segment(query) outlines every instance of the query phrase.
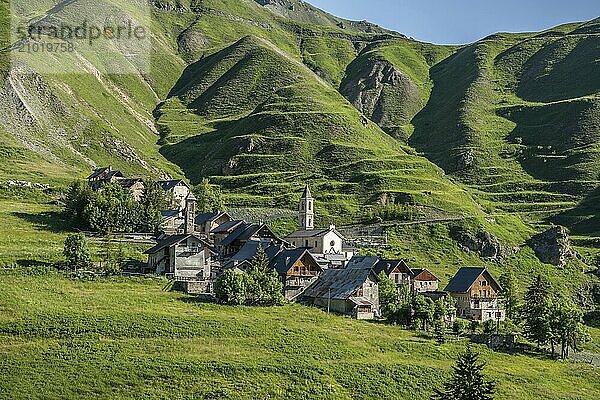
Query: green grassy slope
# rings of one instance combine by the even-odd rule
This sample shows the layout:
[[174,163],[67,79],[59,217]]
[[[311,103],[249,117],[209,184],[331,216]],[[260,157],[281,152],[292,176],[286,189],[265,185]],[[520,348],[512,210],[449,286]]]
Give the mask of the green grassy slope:
[[532,221],[538,221],[568,212],[570,220],[565,217],[554,220],[573,227],[578,233],[579,223],[598,211],[589,210],[590,202],[580,203],[600,183],[598,150],[600,122],[598,94],[600,87],[595,71],[599,52],[597,34],[591,30],[584,34],[577,25],[568,25],[537,35],[498,34],[464,48],[430,69],[434,87],[427,106],[413,121],[416,129],[409,143],[427,154],[428,158],[472,187],[482,203],[492,212],[515,212]]
[[[163,291],[166,280],[100,280],[92,282],[71,281],[58,276],[29,276],[4,271],[0,277],[0,370],[4,377],[0,385],[0,397],[18,399],[89,397],[117,399],[183,397],[244,399],[248,398],[365,399],[428,399],[436,386],[448,376],[455,356],[465,348],[462,341],[437,346],[434,341],[395,327],[356,321],[296,305],[277,308],[231,308],[195,302],[185,295]],[[486,372],[498,382],[497,400],[590,399],[600,390],[598,369],[583,363],[558,362],[534,356],[514,355],[492,352],[481,346],[475,346],[487,363]]]
[[454,212],[475,212],[476,206],[461,189],[442,177],[441,171],[424,159],[413,155],[372,123],[363,123],[358,112],[341,95],[299,62],[289,57],[271,43],[250,35],[228,48],[189,67],[173,90],[172,95],[160,109],[159,125],[171,144],[163,148],[163,154],[182,168],[194,183],[210,175],[227,190],[240,194],[250,194],[274,204],[293,206],[287,195],[298,191],[302,181],[311,180],[323,197],[332,196],[351,203],[374,203],[384,193],[404,192],[413,195],[418,203]]
[[412,118],[427,104],[432,88],[432,83],[429,77],[429,69],[438,62],[447,57],[454,49],[449,46],[439,46],[399,39],[376,42],[366,47],[348,67],[339,90],[353,105],[390,134],[404,141],[413,133]]

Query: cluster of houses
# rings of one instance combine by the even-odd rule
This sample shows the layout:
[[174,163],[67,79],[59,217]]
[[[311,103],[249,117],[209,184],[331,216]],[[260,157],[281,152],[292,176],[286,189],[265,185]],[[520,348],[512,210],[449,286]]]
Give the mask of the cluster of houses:
[[[164,234],[155,246],[146,251],[148,262],[143,272],[168,276],[189,293],[212,293],[217,279],[224,270],[231,269],[244,272],[250,267],[259,249],[263,250],[269,262],[269,268],[277,272],[283,285],[284,296],[290,300],[325,308],[333,312],[350,315],[359,319],[371,319],[379,317],[380,309],[378,281],[382,272],[395,282],[399,292],[407,291],[436,299],[449,294],[456,300],[457,316],[477,321],[504,320],[505,314],[498,301],[499,284],[485,267],[462,267],[443,290],[439,292],[439,279],[427,269],[412,269],[402,260],[386,260],[376,256],[356,256],[354,250],[346,245],[346,240],[333,224],[326,229],[315,229],[315,203],[307,184],[298,207],[300,229],[283,238],[278,237],[266,224],[237,220],[224,211],[196,214],[197,200],[187,184],[180,180],[158,182],[172,200],[172,209],[163,211]],[[91,187],[97,189],[105,182],[117,182],[138,196],[143,194],[143,181],[123,178],[123,174],[108,167],[95,171],[88,179]]]

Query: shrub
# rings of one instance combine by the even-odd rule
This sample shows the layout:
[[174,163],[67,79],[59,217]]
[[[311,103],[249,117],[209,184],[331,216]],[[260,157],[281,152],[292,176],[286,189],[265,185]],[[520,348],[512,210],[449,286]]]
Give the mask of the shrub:
[[86,237],[81,233],[69,235],[66,239],[64,245],[63,253],[66,259],[66,267],[74,270],[91,267],[92,263]]

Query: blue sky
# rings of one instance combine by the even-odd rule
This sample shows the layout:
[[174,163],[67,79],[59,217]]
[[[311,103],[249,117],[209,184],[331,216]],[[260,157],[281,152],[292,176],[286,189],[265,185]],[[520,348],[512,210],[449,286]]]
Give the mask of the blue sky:
[[367,20],[423,41],[441,44],[459,44],[470,43],[496,32],[510,32],[539,31],[567,22],[592,20],[600,15],[600,0],[426,0],[308,0],[308,2],[337,16],[354,20]]

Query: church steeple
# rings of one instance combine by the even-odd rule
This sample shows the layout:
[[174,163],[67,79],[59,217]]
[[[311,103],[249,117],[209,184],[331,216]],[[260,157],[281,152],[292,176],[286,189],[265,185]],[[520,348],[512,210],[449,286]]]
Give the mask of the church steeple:
[[300,229],[305,230],[310,230],[314,229],[314,199],[311,194],[308,183],[306,185],[303,194],[300,200],[299,209],[299,221]]

